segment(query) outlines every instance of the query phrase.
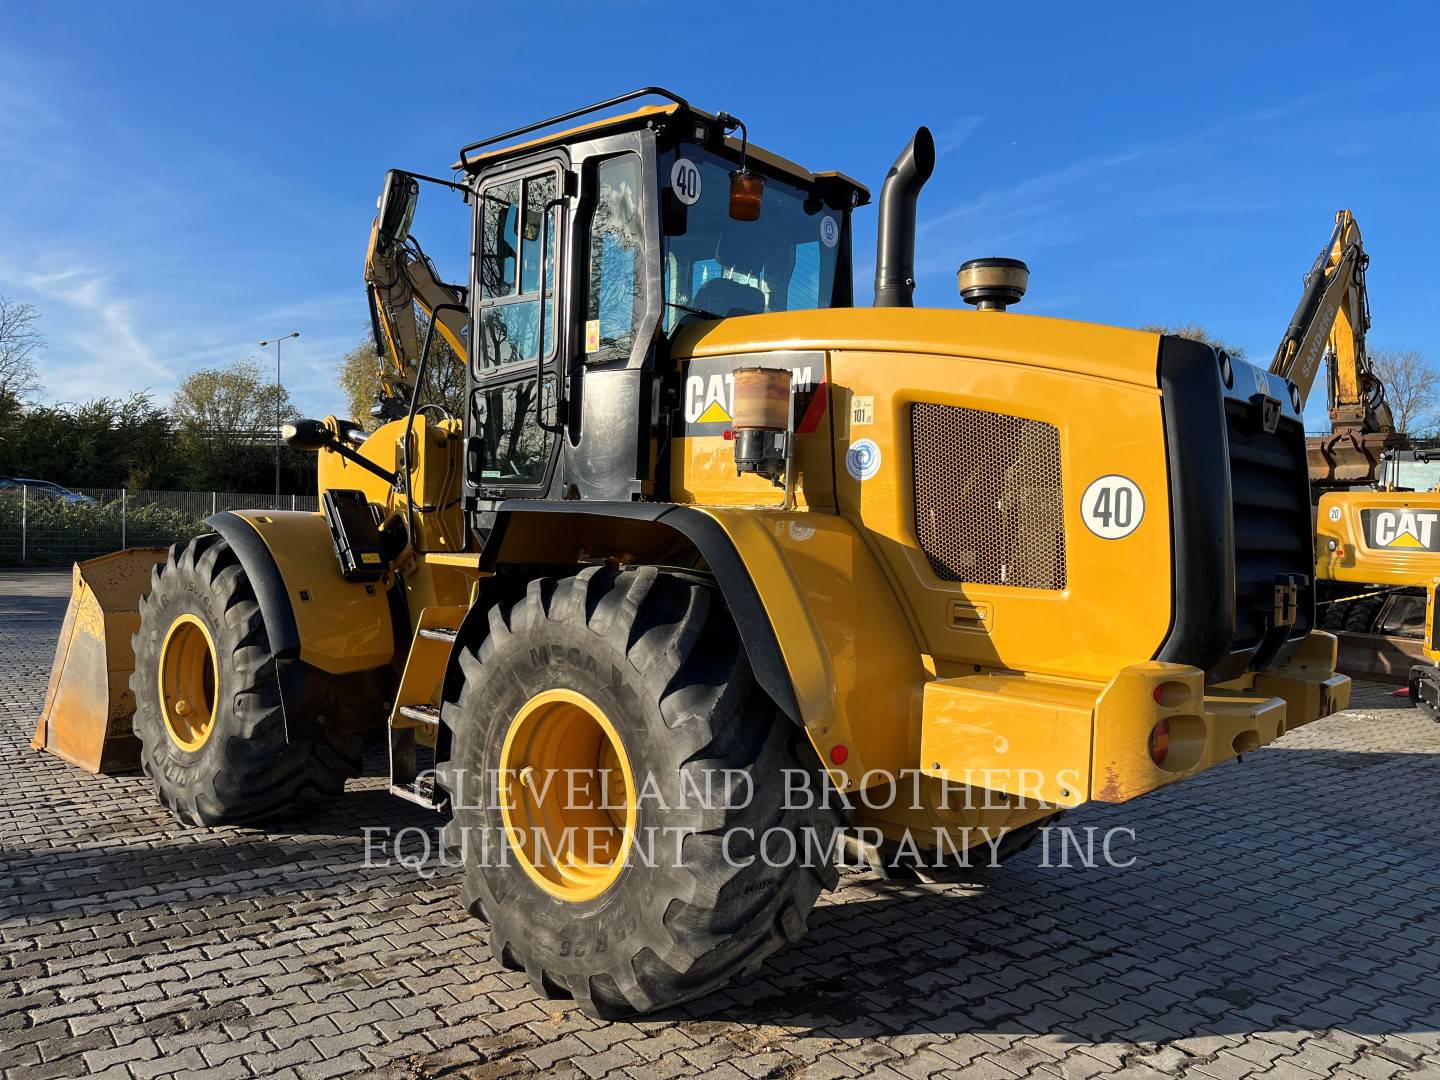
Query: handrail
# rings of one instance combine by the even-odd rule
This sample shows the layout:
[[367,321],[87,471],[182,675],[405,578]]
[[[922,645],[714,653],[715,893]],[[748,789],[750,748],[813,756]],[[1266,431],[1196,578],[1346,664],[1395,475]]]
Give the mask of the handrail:
[[443,310],[452,310],[462,313],[468,313],[468,308],[458,304],[440,304],[431,309],[429,325],[416,369],[416,376],[407,413],[403,442],[404,455],[404,468],[403,472],[406,506],[407,541],[415,552],[420,552],[414,526],[413,479],[412,441],[413,423],[418,410],[419,398],[434,336],[435,327]]
[[469,169],[470,163],[469,154],[473,151],[565,122],[636,99],[652,96],[663,97],[684,109],[689,109],[688,101],[663,87],[647,86],[610,99],[527,125],[463,146],[460,151],[461,168]]
[[[552,435],[564,429],[559,419],[563,412],[563,372],[557,373],[556,412],[557,422],[553,424],[545,422],[543,411],[543,389],[547,356],[545,351],[546,309],[546,288],[550,257],[549,242],[550,231],[549,220],[552,209],[558,210],[566,206],[567,200],[563,195],[550,200],[542,210],[541,224],[540,296],[537,322],[538,327],[536,391],[536,422],[538,427]],[[556,360],[563,360],[560,344],[560,334],[556,333]],[[555,227],[557,242],[561,239],[559,215],[555,214]],[[557,302],[559,289],[552,289],[552,302]],[[554,276],[558,285],[560,276],[558,270]]]

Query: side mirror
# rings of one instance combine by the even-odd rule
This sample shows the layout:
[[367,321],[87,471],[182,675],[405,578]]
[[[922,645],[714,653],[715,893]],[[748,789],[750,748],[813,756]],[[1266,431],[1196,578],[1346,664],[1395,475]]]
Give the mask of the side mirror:
[[378,238],[384,251],[402,242],[408,237],[418,200],[419,182],[412,176],[402,171],[392,169],[387,172],[383,189],[377,203]]

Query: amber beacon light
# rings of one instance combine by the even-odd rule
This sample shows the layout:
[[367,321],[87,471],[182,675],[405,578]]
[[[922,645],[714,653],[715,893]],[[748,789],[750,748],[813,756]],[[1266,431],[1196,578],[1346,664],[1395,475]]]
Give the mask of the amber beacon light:
[[789,454],[789,428],[791,372],[787,369],[744,367],[734,371],[733,424],[734,451],[737,473],[751,472],[764,476],[778,485],[783,483]]

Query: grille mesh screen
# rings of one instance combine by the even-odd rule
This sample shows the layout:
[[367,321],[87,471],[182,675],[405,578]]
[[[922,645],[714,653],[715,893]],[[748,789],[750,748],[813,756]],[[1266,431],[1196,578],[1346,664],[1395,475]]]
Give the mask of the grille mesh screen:
[[914,403],[911,414],[916,529],[919,543],[936,574],[943,580],[1053,590],[1066,588],[1066,564],[1062,486],[1058,428],[1046,423],[987,411],[926,403]]

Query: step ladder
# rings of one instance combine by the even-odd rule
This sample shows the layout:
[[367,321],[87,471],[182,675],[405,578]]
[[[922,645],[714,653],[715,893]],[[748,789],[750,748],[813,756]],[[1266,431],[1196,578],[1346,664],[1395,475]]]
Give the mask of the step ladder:
[[389,754],[389,790],[395,795],[421,806],[438,809],[439,799],[435,789],[433,773],[427,770],[422,774],[418,766],[417,749],[423,747],[434,749],[439,731],[442,683],[457,636],[459,624],[468,609],[463,606],[433,606],[422,609],[388,724]]

